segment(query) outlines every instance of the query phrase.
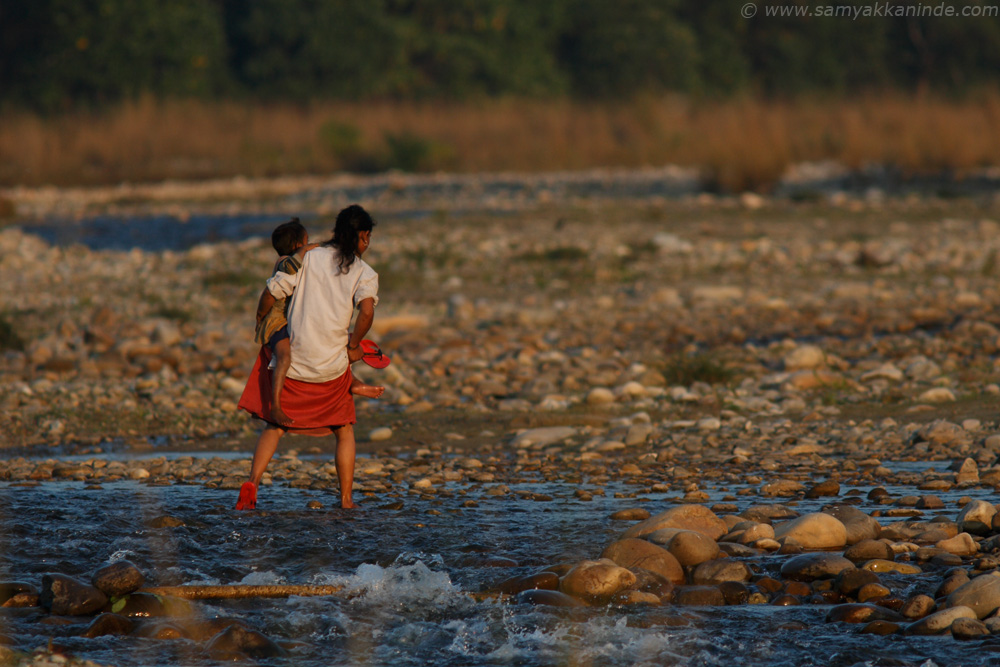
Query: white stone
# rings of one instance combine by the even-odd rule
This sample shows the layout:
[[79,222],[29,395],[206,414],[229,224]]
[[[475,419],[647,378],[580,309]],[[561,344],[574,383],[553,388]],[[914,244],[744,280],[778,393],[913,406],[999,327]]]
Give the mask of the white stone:
[[957,400],[952,390],[946,387],[936,387],[923,392],[918,398],[919,402],[936,403],[953,402]]
[[813,345],[804,345],[798,347],[785,356],[784,361],[785,369],[790,371],[795,370],[809,370],[819,368],[825,365],[826,361],[826,355],[822,349]]
[[588,394],[586,400],[588,404],[595,405],[609,404],[614,402],[615,398],[612,391],[604,387],[594,387]]
[[390,439],[392,437],[393,433],[392,429],[388,427],[379,427],[371,430],[369,433],[369,440],[374,441],[382,441]]

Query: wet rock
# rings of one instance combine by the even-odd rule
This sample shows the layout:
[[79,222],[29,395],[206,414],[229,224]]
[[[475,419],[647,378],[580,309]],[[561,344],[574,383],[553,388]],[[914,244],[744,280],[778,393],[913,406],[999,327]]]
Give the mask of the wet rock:
[[900,622],[904,620],[902,616],[891,610],[874,604],[856,603],[848,603],[835,606],[827,613],[826,622],[859,623],[865,623],[876,620],[895,622]]
[[134,627],[133,621],[120,615],[108,612],[97,615],[86,629],[81,636],[89,638],[111,635],[128,635],[133,631]]
[[823,511],[837,519],[844,525],[847,532],[847,544],[852,545],[865,540],[874,540],[878,538],[881,532],[881,526],[875,518],[849,505],[839,504],[823,508]]
[[825,480],[810,487],[806,492],[806,498],[816,498],[828,496],[838,496],[840,493],[840,484],[835,480]]
[[[610,599],[614,594],[631,587],[636,581],[635,575],[627,569],[608,559],[603,559],[598,561],[583,561],[572,568],[560,581],[560,591],[569,595],[587,600],[604,601]],[[623,550],[626,554],[630,551],[627,545]],[[638,550],[631,552],[638,555]]]
[[630,508],[617,511],[610,516],[611,520],[633,521],[649,519],[650,515],[648,510],[641,508]]
[[726,581],[720,583],[718,587],[724,598],[727,605],[733,605],[746,604],[749,600],[751,590],[746,584],[736,581]]
[[602,552],[601,557],[607,559],[624,568],[642,568],[660,575],[673,583],[684,583],[684,573],[680,563],[668,550],[644,540],[633,538],[626,538],[612,543]]
[[705,586],[697,585],[695,586],[680,586],[676,588],[674,592],[673,603],[677,605],[688,606],[722,606],[726,604],[725,598],[717,586]]
[[970,580],[969,576],[964,570],[958,569],[951,572],[941,583],[935,592],[935,598],[947,597],[961,587],[967,584]]
[[922,571],[920,567],[909,563],[900,563],[887,560],[876,559],[865,562],[861,565],[862,569],[880,573],[886,573],[893,572],[901,574],[918,574]]
[[144,577],[138,568],[126,559],[102,566],[93,574],[91,583],[108,597],[121,597],[137,590],[144,584]]
[[997,513],[995,506],[988,502],[981,500],[972,500],[963,507],[957,519],[959,530],[976,535],[988,535],[992,530],[993,520]]
[[676,528],[686,530],[692,530],[703,534],[713,540],[717,539],[728,532],[724,521],[708,508],[701,505],[692,504],[673,507],[644,521],[630,528],[623,533],[623,537],[642,537],[664,528]]
[[837,574],[834,584],[836,590],[845,595],[851,597],[856,597],[859,590],[866,585],[874,583],[880,583],[880,579],[876,573],[866,570],[852,568],[843,570]]
[[51,573],[42,575],[42,584],[39,599],[41,605],[55,615],[62,615],[71,616],[92,614],[100,610],[107,604],[108,600],[104,593],[94,587],[62,574]]
[[885,636],[901,632],[902,628],[900,624],[882,620],[876,620],[868,623],[860,631],[861,634],[872,634],[881,636]]
[[37,595],[38,591],[35,587],[29,584],[22,582],[10,581],[12,582],[0,582],[0,605],[6,605],[7,602],[19,594],[28,594]]
[[740,560],[718,559],[704,562],[697,566],[692,573],[692,583],[699,585],[715,585],[725,582],[745,582],[750,580],[752,574],[747,564]]
[[162,597],[147,593],[134,592],[115,601],[110,609],[115,613],[127,617],[158,617],[168,615],[167,607]]
[[874,559],[893,560],[894,556],[892,548],[884,542],[871,539],[868,539],[859,541],[851,546],[844,553],[844,557],[855,563],[859,563]]
[[239,624],[233,624],[215,636],[210,642],[207,648],[210,655],[216,660],[232,660],[234,656],[245,655],[255,659],[269,658],[283,656],[287,653],[274,641],[262,634]]
[[971,485],[978,484],[980,480],[978,468],[975,460],[971,458],[966,458],[960,465],[956,473],[955,483],[959,485]]
[[555,573],[549,572],[542,572],[531,575],[519,576],[508,579],[495,586],[492,590],[500,594],[513,595],[517,594],[526,590],[538,589],[543,590],[557,590],[559,585],[559,577]]
[[977,619],[976,612],[966,606],[954,606],[931,614],[908,625],[904,629],[904,633],[910,635],[928,635],[939,634],[947,631],[955,620],[962,618]]
[[936,607],[935,600],[928,595],[918,594],[906,600],[899,612],[906,618],[912,620],[922,618],[935,611]]
[[717,558],[720,552],[718,544],[702,533],[684,530],[673,536],[667,544],[667,549],[677,560],[682,567],[690,567]]
[[991,634],[985,623],[976,619],[964,618],[958,618],[951,624],[950,629],[952,636],[956,639],[967,640]]
[[960,556],[969,556],[978,552],[978,545],[968,533],[962,533],[952,538],[938,541],[935,546],[948,552],[948,553]]
[[985,618],[1000,608],[1000,574],[989,573],[978,576],[959,587],[948,595],[947,600],[948,607],[962,607],[970,609],[975,613],[977,618],[981,619]]
[[182,527],[186,525],[184,521],[180,518],[167,515],[162,515],[164,516],[157,517],[149,521],[148,525],[153,528],[169,528]]
[[858,601],[863,603],[873,600],[883,600],[888,599],[891,594],[889,588],[879,583],[868,583],[863,586],[856,592],[855,596]]
[[675,584],[670,581],[661,575],[641,568],[636,568],[632,570],[636,577],[636,581],[633,587],[637,590],[654,594],[663,601],[669,601],[672,597]]
[[784,538],[792,538],[805,549],[819,549],[840,548],[845,546],[847,542],[847,532],[844,524],[834,517],[824,513],[811,513],[775,526],[775,539],[780,541]]
[[854,570],[854,564],[849,560],[839,555],[831,553],[809,553],[792,557],[781,566],[781,573],[784,577],[797,581],[810,581],[835,577],[845,570]]
[[611,604],[624,605],[646,605],[657,606],[662,603],[659,597],[651,593],[635,590],[628,590],[617,594],[611,599]]
[[163,640],[180,639],[187,638],[183,628],[171,622],[159,621],[142,623],[134,634],[137,636],[154,639]]
[[587,606],[584,602],[576,598],[561,592],[553,590],[539,590],[533,589],[524,591],[518,594],[516,598],[517,602],[535,605],[541,605],[574,608]]
[[774,482],[763,485],[760,490],[761,495],[768,497],[787,497],[794,496],[803,491],[805,487],[801,483],[790,480],[779,480]]

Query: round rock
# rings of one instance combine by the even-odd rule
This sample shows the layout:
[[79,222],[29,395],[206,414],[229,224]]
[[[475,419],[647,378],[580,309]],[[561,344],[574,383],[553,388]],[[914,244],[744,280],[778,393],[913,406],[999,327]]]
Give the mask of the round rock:
[[839,555],[831,553],[809,553],[792,557],[781,566],[781,574],[786,578],[798,581],[810,581],[835,577],[842,572],[846,570],[854,569],[854,564],[849,560]]
[[644,540],[633,538],[625,538],[609,545],[602,553],[602,558],[607,559],[624,568],[641,568],[655,573],[676,584],[684,582],[684,573],[680,563],[670,551]]
[[140,570],[132,563],[126,560],[120,560],[106,565],[98,569],[92,576],[92,585],[109,597],[120,597],[131,593],[139,589],[144,584],[144,577]]
[[831,515],[823,513],[811,513],[780,524],[775,527],[775,539],[792,538],[804,549],[819,549],[840,548],[845,546],[847,542],[847,532],[843,523]]
[[709,509],[701,505],[692,504],[673,507],[625,530],[623,537],[643,537],[664,528],[674,528],[699,532],[714,540],[724,535],[728,532],[725,522]]
[[975,612],[977,618],[981,619],[985,618],[1000,608],[1000,576],[991,573],[978,576],[959,587],[947,596],[947,607],[966,607]]
[[636,581],[635,575],[627,569],[607,559],[596,561],[583,561],[572,568],[560,581],[560,591],[577,598],[601,601],[609,599],[615,594],[631,587]]

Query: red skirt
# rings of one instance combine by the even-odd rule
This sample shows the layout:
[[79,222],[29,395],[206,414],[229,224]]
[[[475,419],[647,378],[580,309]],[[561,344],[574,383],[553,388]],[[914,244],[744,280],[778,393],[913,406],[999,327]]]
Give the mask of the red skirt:
[[[352,374],[349,366],[347,371],[339,377],[323,383],[313,383],[286,378],[282,394],[282,408],[295,424],[289,427],[281,427],[290,432],[308,435],[331,435],[335,429],[348,424],[356,424],[355,406],[350,389],[352,382]],[[272,405],[271,371],[268,367],[271,355],[269,349],[262,347],[237,407],[271,424],[270,412]]]

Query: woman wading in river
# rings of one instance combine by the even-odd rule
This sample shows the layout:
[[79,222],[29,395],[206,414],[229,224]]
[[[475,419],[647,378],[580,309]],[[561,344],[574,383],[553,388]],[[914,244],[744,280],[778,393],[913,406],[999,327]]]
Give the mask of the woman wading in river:
[[[256,444],[249,481],[242,485],[236,509],[255,509],[258,484],[283,435],[288,432],[310,435],[336,435],[337,444],[335,460],[343,508],[353,508],[352,491],[356,448],[353,426],[356,422],[354,402],[350,390],[352,379],[350,365],[363,358],[361,343],[373,322],[375,305],[378,301],[378,275],[361,257],[370,246],[374,220],[361,206],[352,205],[338,213],[332,238],[304,255],[301,269],[295,274],[278,273],[268,280],[267,289],[274,298],[291,297],[287,318],[291,343],[291,362],[283,391],[282,407],[294,424],[285,427],[271,422],[269,352],[262,348],[238,405],[251,414],[268,422]],[[349,328],[355,307],[359,312],[353,333]]]

